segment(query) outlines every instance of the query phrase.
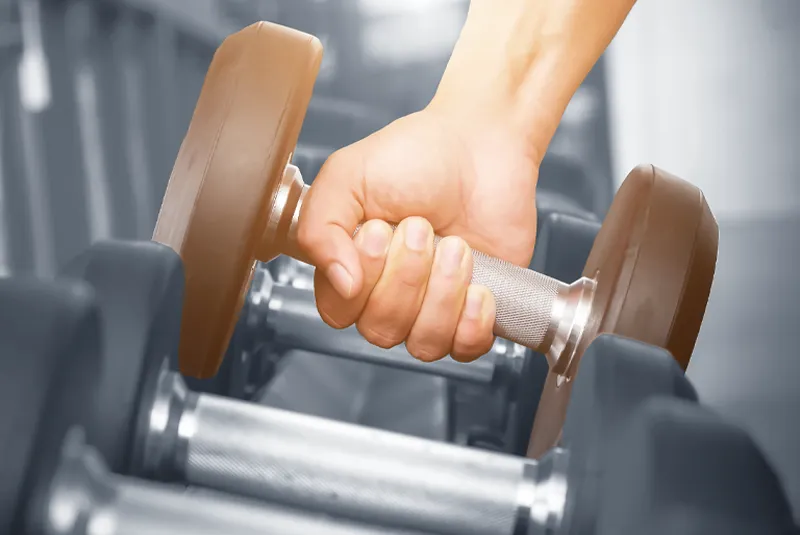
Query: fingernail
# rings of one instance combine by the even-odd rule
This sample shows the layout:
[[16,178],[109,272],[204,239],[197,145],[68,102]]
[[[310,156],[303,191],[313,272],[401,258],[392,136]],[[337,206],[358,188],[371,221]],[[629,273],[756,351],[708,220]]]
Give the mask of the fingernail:
[[391,234],[389,230],[385,225],[375,224],[371,225],[367,224],[358,232],[356,242],[359,249],[370,257],[379,258],[386,255],[391,241]]
[[465,250],[463,243],[460,239],[445,239],[440,242],[439,247],[438,256],[441,268],[443,273],[448,276],[452,276],[457,274],[462,264]]
[[430,232],[430,227],[424,220],[417,218],[413,218],[408,220],[405,226],[405,244],[407,248],[414,251],[421,252],[427,248]]
[[466,317],[470,319],[477,320],[481,319],[483,308],[483,292],[473,286],[469,286],[467,294],[465,308],[464,312]]
[[344,266],[338,263],[334,263],[327,269],[326,274],[328,279],[338,293],[345,298],[350,298],[353,284],[353,278]]

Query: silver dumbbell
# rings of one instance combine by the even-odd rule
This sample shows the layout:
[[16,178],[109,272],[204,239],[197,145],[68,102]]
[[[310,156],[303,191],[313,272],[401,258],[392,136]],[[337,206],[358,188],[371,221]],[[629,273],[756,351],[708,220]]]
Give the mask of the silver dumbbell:
[[159,374],[154,396],[140,408],[141,424],[133,447],[142,452],[139,464],[132,467],[134,473],[155,479],[184,481],[196,485],[386,525],[403,526],[436,533],[481,535],[521,533],[547,533],[560,519],[559,505],[565,496],[552,496],[565,491],[566,452],[556,450],[540,462],[392,433],[188,391],[178,373],[168,371],[166,363]]
[[237,497],[211,490],[167,485],[109,473],[100,455],[85,443],[81,428],[73,428],[66,438],[57,469],[47,489],[42,491],[42,509],[37,512],[37,535],[168,535],[183,533],[199,535],[425,535],[425,532],[373,526],[318,513],[299,510]]

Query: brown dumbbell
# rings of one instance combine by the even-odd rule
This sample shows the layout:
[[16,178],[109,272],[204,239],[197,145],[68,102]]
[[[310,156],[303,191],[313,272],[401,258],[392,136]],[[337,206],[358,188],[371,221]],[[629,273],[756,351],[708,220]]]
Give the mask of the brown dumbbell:
[[[263,21],[228,37],[216,52],[170,178],[153,239],[174,248],[184,260],[186,287],[179,360],[183,374],[205,379],[217,373],[246,294],[256,261],[269,261],[281,253],[306,261],[296,243],[296,231],[303,197],[309,189],[290,162],[313,90],[322,55],[321,43],[312,36]],[[535,422],[528,455],[536,458],[558,442],[570,389],[581,355],[598,333],[614,333],[668,349],[684,369],[688,365],[703,318],[715,270],[718,239],[718,226],[699,189],[650,165],[634,168],[621,186],[597,238],[581,279],[568,285],[535,272],[474,252],[473,282],[490,287],[497,302],[496,334],[547,355],[551,370]]]

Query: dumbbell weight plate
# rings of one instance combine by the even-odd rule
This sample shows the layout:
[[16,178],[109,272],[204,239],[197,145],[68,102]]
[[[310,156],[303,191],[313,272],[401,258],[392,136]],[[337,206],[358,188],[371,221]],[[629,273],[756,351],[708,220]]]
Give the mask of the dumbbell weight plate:
[[701,192],[687,183],[653,166],[639,166],[627,177],[616,196],[592,248],[583,273],[597,282],[589,320],[574,358],[563,366],[560,361],[549,373],[537,412],[527,455],[536,458],[554,446],[563,423],[571,389],[571,380],[563,382],[562,377],[574,377],[583,351],[598,333],[614,333],[667,349],[685,371],[691,357],[705,311],[715,270],[718,245],[718,229],[717,224]]
[[38,501],[37,490],[42,488],[55,472],[60,456],[61,440],[70,425],[83,422],[83,409],[95,395],[98,376],[100,372],[98,312],[91,288],[82,282],[66,282],[59,284],[28,279],[0,279],[0,452],[0,533],[17,534],[26,532],[25,517],[28,512],[24,504]]
[[180,259],[170,248],[154,242],[122,242],[109,241],[96,243],[72,260],[63,270],[64,275],[86,281],[92,286],[101,310],[104,331],[103,364],[93,421],[87,428],[88,441],[98,449],[113,472],[128,473],[141,452],[131,450],[131,444],[140,444],[135,435],[142,423],[138,421],[142,401],[155,387],[160,367],[164,360],[177,351],[183,288],[183,271]]
[[[183,258],[187,279],[180,352],[181,370],[186,376],[207,377],[215,375],[240,310],[256,260],[267,261],[281,253],[303,260],[294,235],[305,189],[293,169],[286,167],[300,127],[319,63],[320,45],[312,36],[261,22],[229,37],[218,51],[211,66],[163,201],[154,240],[172,246]],[[610,210],[583,274],[588,277],[571,286],[476,253],[474,279],[493,288],[498,306],[495,334],[543,352],[553,351],[550,393],[543,398],[529,453],[536,456],[557,443],[571,382],[558,389],[558,376],[574,377],[581,353],[598,332],[617,333],[667,348],[684,367],[688,363],[709,294],[716,256],[717,226],[700,190],[651,166],[640,166],[629,174]],[[584,314],[589,322],[568,320],[571,313]]]
[[[194,116],[178,154],[159,217],[153,239],[174,248],[182,256],[186,277],[184,319],[181,329],[180,355],[193,355],[180,361],[182,374],[207,379],[215,374],[232,333],[254,269],[255,253],[269,218],[269,209],[277,193],[281,177],[295,147],[322,57],[321,45],[315,37],[262,21],[227,38],[215,55],[196,106]],[[209,243],[215,252],[209,256]]]

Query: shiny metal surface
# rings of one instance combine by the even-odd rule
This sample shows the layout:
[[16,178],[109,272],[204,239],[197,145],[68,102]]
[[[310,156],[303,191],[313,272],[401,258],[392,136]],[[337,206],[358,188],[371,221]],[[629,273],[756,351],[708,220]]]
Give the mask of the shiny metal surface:
[[[563,488],[553,483],[560,472],[549,467],[550,459],[538,465],[526,459],[447,444],[206,395],[193,394],[166,404],[175,407],[188,403],[183,411],[168,411],[173,423],[150,427],[156,432],[173,429],[173,439],[151,438],[151,443],[169,447],[173,451],[149,452],[157,459],[173,458],[169,471],[186,483],[371,523],[452,535],[510,535],[553,523],[560,500],[554,497]],[[173,390],[180,397],[182,389]]]
[[45,513],[41,520],[41,534],[46,535],[173,535],[187,533],[198,535],[422,535],[422,532],[388,529],[341,520],[315,513],[303,512],[226,495],[208,490],[175,487],[122,477],[109,474],[98,454],[83,443],[82,433],[76,430],[66,441],[59,468],[46,496]]
[[553,340],[546,354],[551,369],[558,367],[561,377],[568,378],[572,362],[588,321],[592,306],[596,285],[596,281],[583,277],[565,288],[564,292],[560,292],[553,304],[552,315],[555,327]]
[[143,428],[137,434],[141,443],[134,447],[142,450],[142,455],[134,457],[141,464],[131,467],[134,473],[149,477],[156,477],[162,479],[171,479],[174,475],[174,466],[182,464],[186,450],[185,441],[187,435],[191,436],[192,431],[191,418],[196,400],[196,395],[188,390],[180,375],[169,371],[166,359],[160,370],[155,393],[153,397],[147,418],[143,419]]

